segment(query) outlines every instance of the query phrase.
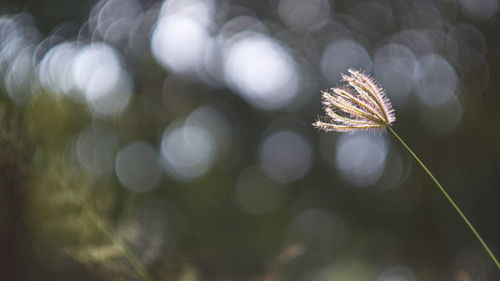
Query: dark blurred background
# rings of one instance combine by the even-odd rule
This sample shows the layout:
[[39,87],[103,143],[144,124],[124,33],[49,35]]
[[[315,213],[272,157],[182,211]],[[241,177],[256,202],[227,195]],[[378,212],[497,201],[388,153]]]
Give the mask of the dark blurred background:
[[321,112],[320,90],[339,84],[341,73],[352,67],[370,73],[385,87],[397,113],[394,127],[425,162],[470,218],[496,255],[500,257],[500,78],[499,0],[442,0],[438,1],[396,0],[351,1],[303,0],[99,0],[0,1],[0,280],[144,280],[136,268],[147,270],[154,280],[194,281],[198,280],[427,281],[463,281],[500,280],[499,272],[471,233],[427,176],[390,135],[375,132],[346,134],[316,132],[310,125]]

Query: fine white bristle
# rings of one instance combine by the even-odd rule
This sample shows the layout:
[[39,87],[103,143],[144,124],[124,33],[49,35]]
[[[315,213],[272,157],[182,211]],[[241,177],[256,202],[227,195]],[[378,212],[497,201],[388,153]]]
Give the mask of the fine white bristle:
[[358,130],[383,129],[391,125],[395,120],[394,111],[390,102],[386,96],[384,91],[374,79],[359,71],[348,69],[349,75],[342,75],[342,79],[348,84],[346,86],[334,88],[322,92],[323,96],[323,104],[326,115],[312,125],[315,127],[325,131],[350,132]]

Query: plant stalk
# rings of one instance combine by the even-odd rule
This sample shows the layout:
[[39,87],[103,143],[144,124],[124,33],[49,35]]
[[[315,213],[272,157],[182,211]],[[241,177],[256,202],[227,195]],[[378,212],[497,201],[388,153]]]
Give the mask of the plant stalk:
[[404,146],[417,162],[429,176],[433,181],[446,198],[454,208],[466,224],[470,229],[474,235],[481,244],[497,267],[500,270],[500,264],[496,257],[471,223],[458,206],[430,171],[413,151],[389,125],[388,129],[400,143]]
[[143,281],[155,281],[148,271],[143,265],[140,260],[132,251],[128,246],[125,241],[113,235],[112,232],[108,226],[99,216],[94,208],[84,199],[80,197],[81,204],[83,209],[91,220],[93,221],[109,240],[119,248],[125,258]]

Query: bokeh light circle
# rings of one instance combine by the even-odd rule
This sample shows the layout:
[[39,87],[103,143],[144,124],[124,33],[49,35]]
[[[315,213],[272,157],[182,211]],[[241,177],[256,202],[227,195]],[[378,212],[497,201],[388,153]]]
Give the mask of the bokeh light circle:
[[179,128],[171,129],[167,129],[164,134],[162,139],[161,148],[163,158],[166,170],[169,175],[180,181],[188,181],[193,180],[207,173],[214,163],[216,154],[216,139],[202,127],[187,125]]
[[92,111],[97,115],[105,117],[115,115],[124,110],[130,101],[132,93],[132,86],[131,79],[123,68],[121,59],[116,50],[104,43],[95,43],[83,47],[75,56],[72,69],[73,79],[76,86],[83,94]]
[[262,143],[259,150],[259,158],[265,172],[276,181],[283,183],[287,183],[295,181],[306,175],[310,168],[312,163],[312,149],[309,142],[302,136],[292,131],[284,130],[274,132],[265,138]]
[[259,108],[269,110],[276,109],[286,106],[298,94],[299,78],[293,58],[288,53],[288,52],[275,41],[269,38],[259,34],[247,34],[228,44],[227,54],[224,61],[225,79],[227,84],[253,105]]
[[341,73],[346,73],[348,68],[362,69],[363,71],[370,72],[372,65],[372,61],[370,56],[364,47],[355,41],[346,39],[342,39],[333,42],[327,46],[322,55],[320,64],[321,66],[322,73],[327,80],[332,83],[338,83],[341,77]]
[[158,153],[152,146],[144,142],[136,142],[126,146],[119,151],[116,157],[115,164],[115,170],[118,178],[121,184],[128,189],[137,192],[144,192],[151,191],[159,185],[162,173]]
[[360,133],[353,135],[345,135],[341,137],[337,144],[337,151],[335,159],[335,163],[338,170],[343,179],[357,187],[366,187],[376,182],[384,170],[385,166],[385,162],[388,150],[387,140],[382,135],[371,135],[367,133]]

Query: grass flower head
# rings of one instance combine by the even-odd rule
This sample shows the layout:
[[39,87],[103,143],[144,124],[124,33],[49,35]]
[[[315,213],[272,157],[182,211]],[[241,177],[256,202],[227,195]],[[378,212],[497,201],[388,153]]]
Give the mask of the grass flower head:
[[321,92],[325,112],[325,116],[319,118],[313,125],[317,128],[327,131],[348,132],[359,130],[375,129],[384,129],[392,124],[395,120],[394,111],[390,102],[386,97],[384,91],[374,79],[359,71],[348,69],[349,75],[342,75],[342,80],[348,84],[346,85]]
[[348,69],[349,75],[342,75],[342,79],[347,85],[335,88],[322,92],[322,97],[324,108],[326,115],[314,123],[313,126],[326,131],[351,132],[358,130],[377,129],[383,130],[387,128],[393,135],[407,150],[433,181],[438,189],[445,197],[456,211],[483,247],[498,269],[500,269],[500,263],[494,254],[472,224],[459,207],[431,172],[415,153],[390,126],[395,120],[394,111],[390,102],[386,97],[383,89],[379,86],[375,80],[359,71]]

